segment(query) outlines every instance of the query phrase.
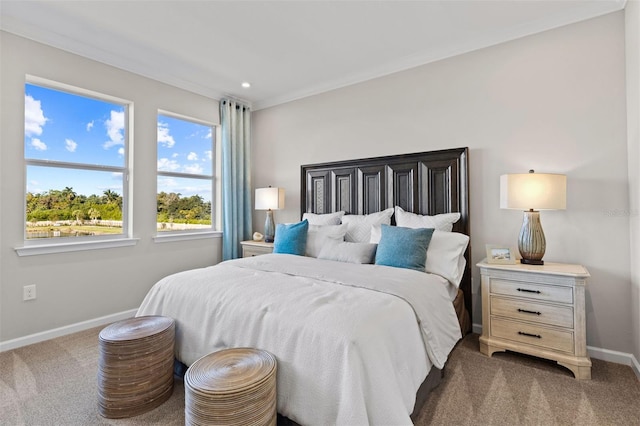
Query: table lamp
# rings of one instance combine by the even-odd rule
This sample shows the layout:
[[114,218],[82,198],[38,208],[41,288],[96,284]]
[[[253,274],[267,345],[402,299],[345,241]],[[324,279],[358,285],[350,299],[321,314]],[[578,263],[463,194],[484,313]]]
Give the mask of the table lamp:
[[275,224],[272,210],[284,209],[285,193],[284,188],[277,188],[269,187],[267,188],[257,188],[255,191],[255,210],[267,210],[267,214],[265,223],[264,242],[273,242],[275,233]]
[[522,258],[520,262],[524,264],[541,265],[545,264],[542,259],[546,249],[546,242],[540,219],[540,214],[538,210],[564,210],[566,206],[566,175],[556,174],[536,173],[531,169],[529,173],[500,175],[500,207],[504,209],[517,209],[524,210],[523,224],[519,235],[518,246]]

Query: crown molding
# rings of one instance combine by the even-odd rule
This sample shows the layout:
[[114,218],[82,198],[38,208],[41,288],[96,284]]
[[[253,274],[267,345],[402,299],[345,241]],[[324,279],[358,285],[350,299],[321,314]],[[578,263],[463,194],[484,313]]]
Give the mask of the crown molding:
[[[198,69],[196,65],[184,63],[170,63],[171,66],[159,67],[150,64],[167,62],[166,54],[131,40],[117,40],[118,36],[111,34],[109,44],[113,48],[97,47],[88,44],[85,40],[69,37],[38,24],[38,19],[55,20],[57,29],[79,24],[53,9],[41,10],[42,6],[28,5],[27,1],[26,8],[31,8],[30,20],[16,18],[4,12],[0,20],[0,29],[7,32],[75,54],[191,92],[218,100],[226,96],[233,96],[215,86],[215,82],[225,79],[203,69]],[[498,28],[472,40],[443,46],[437,50],[424,51],[359,72],[352,73],[340,78],[327,81],[302,89],[258,100],[247,99],[245,102],[251,106],[254,111],[271,107],[345,87],[481,49],[622,10],[626,6],[627,0],[585,1],[580,8],[566,11],[518,26]],[[96,32],[97,28],[86,28],[86,32]],[[117,49],[116,46],[127,46],[127,49]],[[197,76],[201,77],[199,82]]]

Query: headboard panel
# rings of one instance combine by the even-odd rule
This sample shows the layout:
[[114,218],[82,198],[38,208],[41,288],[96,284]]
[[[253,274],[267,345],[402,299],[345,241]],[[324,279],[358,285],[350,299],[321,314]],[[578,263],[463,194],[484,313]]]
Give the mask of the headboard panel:
[[[380,157],[306,165],[301,166],[301,213],[308,212],[320,214],[343,210],[348,214],[365,214],[374,213],[397,205],[409,212],[432,215],[453,212],[461,212],[461,218],[454,226],[454,231],[469,235],[468,148],[457,148],[444,150]],[[465,294],[465,304],[470,315],[472,314],[470,248],[466,251],[467,266],[460,287]]]

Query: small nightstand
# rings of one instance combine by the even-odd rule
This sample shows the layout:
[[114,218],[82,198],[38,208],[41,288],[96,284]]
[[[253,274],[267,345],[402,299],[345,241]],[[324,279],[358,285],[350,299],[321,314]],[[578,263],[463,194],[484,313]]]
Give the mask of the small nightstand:
[[272,253],[274,245],[273,243],[268,243],[261,241],[250,240],[241,242],[243,258]]
[[480,351],[484,354],[490,356],[497,351],[509,350],[553,360],[571,370],[577,379],[591,379],[591,361],[587,354],[586,343],[585,310],[585,291],[586,279],[591,276],[583,266],[547,262],[543,265],[505,264],[488,264],[486,260],[477,264],[481,272],[483,328],[480,340]]

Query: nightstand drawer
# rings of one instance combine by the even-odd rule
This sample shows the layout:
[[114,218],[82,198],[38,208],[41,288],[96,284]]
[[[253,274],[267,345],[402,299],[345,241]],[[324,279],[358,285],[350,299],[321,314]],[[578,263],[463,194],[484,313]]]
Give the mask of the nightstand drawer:
[[561,306],[542,304],[520,299],[510,299],[499,297],[491,296],[491,303],[490,305],[491,315],[495,315],[515,319],[543,324],[569,328],[573,328],[573,316],[574,318],[573,308],[568,306]]
[[491,317],[491,336],[545,348],[574,354],[574,344],[573,333],[569,331],[557,330],[524,323],[515,321],[510,321]]
[[272,253],[273,249],[272,247],[268,247],[248,246],[243,246],[243,257],[250,257],[267,254]]
[[242,258],[252,257],[267,254],[273,253],[274,243],[269,243],[262,241],[250,240],[241,242],[242,250]]
[[552,286],[499,279],[491,279],[490,291],[494,294],[522,297],[538,300],[571,304],[573,301],[573,291],[571,287]]

